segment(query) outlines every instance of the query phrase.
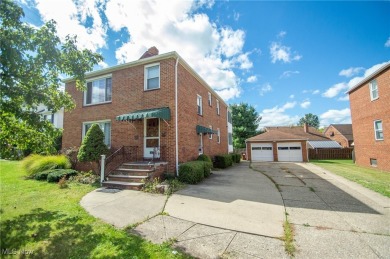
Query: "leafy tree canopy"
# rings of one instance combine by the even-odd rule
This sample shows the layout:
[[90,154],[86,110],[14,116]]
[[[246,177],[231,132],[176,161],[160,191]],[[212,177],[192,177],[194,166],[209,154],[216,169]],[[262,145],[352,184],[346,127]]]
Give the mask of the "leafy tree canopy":
[[311,113],[307,113],[309,114],[305,114],[305,116],[300,119],[298,123],[299,126],[303,126],[306,122],[309,126],[311,126],[317,129],[319,128],[320,124],[318,116]]
[[93,124],[87,132],[84,139],[83,138],[82,144],[80,147],[77,157],[80,162],[88,162],[99,161],[101,155],[107,153],[108,149],[104,142],[104,134],[99,125],[95,124]]
[[258,128],[261,118],[258,114],[254,107],[246,103],[242,103],[238,104],[229,105],[232,111],[233,131],[233,145],[235,149],[240,148],[245,148],[245,140],[258,134],[259,134]]
[[2,158],[12,158],[15,150],[22,150],[29,149],[33,152],[40,153],[48,153],[52,150],[55,139],[59,133],[50,122],[43,121],[37,109],[39,104],[43,104],[50,110],[54,112],[63,107],[67,110],[74,108],[74,104],[70,95],[58,89],[61,84],[60,76],[64,75],[75,78],[78,89],[82,90],[85,86],[85,73],[92,70],[93,66],[102,60],[102,56],[87,50],[78,50],[76,37],[67,36],[63,43],[56,34],[56,24],[53,20],[48,22],[39,28],[34,27],[21,21],[24,16],[23,9],[10,0],[1,0],[0,5],[0,58],[1,62],[0,73],[1,106],[0,113],[0,145]]

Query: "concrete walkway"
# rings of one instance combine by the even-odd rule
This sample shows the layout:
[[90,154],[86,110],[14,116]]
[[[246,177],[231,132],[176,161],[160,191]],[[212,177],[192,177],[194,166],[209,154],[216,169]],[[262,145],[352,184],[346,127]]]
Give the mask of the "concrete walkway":
[[301,258],[390,258],[390,199],[387,198],[311,164],[295,163],[252,163],[253,170],[249,168],[249,164],[245,162],[228,169],[214,172],[208,179],[197,185],[190,185],[168,198],[164,195],[151,194],[135,191],[124,191],[99,189],[87,194],[80,203],[91,214],[119,228],[139,223],[132,231],[154,243],[175,241],[173,246],[198,258],[289,258],[284,249],[284,243],[280,239],[283,234],[282,226],[286,216],[295,228],[294,238],[297,249],[294,257]]

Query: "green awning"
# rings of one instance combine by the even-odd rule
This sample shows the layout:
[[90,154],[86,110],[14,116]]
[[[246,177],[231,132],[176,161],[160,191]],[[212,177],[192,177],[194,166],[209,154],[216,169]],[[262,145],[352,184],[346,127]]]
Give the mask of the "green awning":
[[213,130],[207,127],[202,126],[200,125],[196,125],[196,130],[197,134],[202,134],[200,133],[207,134],[218,134],[218,131]]
[[118,121],[128,121],[141,120],[145,118],[158,118],[166,120],[170,120],[170,111],[169,107],[163,107],[161,108],[160,108],[140,110],[126,114],[120,115],[116,117],[117,122]]

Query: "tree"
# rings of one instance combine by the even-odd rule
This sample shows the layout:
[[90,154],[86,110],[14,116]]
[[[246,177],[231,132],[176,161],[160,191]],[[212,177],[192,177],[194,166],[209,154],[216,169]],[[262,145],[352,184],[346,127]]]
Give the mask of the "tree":
[[232,111],[233,131],[233,145],[235,149],[241,148],[245,148],[245,141],[246,139],[256,135],[259,133],[258,128],[261,118],[256,111],[254,107],[245,103],[236,104],[230,105]]
[[5,158],[11,158],[21,151],[29,150],[36,153],[49,153],[54,151],[53,145],[60,132],[54,128],[52,124],[42,119],[37,108],[39,104],[43,104],[50,110],[54,112],[63,107],[67,110],[74,108],[74,104],[70,95],[65,92],[59,90],[61,83],[60,76],[64,75],[75,78],[78,89],[82,91],[85,87],[85,73],[92,70],[93,66],[102,60],[102,56],[87,50],[79,50],[76,45],[76,37],[67,36],[63,43],[56,34],[56,24],[53,20],[46,23],[39,28],[34,27],[21,21],[24,13],[21,7],[9,0],[1,0],[0,5],[0,57],[1,61],[0,74],[1,105],[0,110],[0,157]]
[[309,114],[305,114],[305,116],[300,119],[298,123],[299,126],[303,126],[306,122],[309,126],[315,127],[314,128],[318,129],[320,125],[319,119],[317,115],[313,115],[312,113],[307,113]]
[[101,155],[103,154],[107,154],[108,150],[108,149],[104,141],[105,136],[99,125],[95,124],[93,124],[87,132],[84,139],[83,140],[78,153],[77,157],[80,162],[95,162],[99,163]]

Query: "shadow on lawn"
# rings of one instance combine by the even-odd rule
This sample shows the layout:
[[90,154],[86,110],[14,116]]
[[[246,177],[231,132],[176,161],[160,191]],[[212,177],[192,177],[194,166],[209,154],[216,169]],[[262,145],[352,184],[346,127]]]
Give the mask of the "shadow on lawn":
[[142,249],[142,239],[122,233],[118,235],[113,235],[109,233],[95,233],[90,225],[82,223],[80,217],[67,215],[59,212],[52,211],[48,211],[41,209],[34,209],[28,214],[21,215],[13,219],[3,221],[0,227],[0,248],[2,252],[5,249],[16,251],[27,251],[31,249],[27,244],[36,243],[33,253],[27,256],[30,258],[82,258],[93,257],[95,248],[99,246],[105,246],[105,248],[115,250],[115,252],[108,253],[116,257],[129,258],[138,254],[146,254]]

